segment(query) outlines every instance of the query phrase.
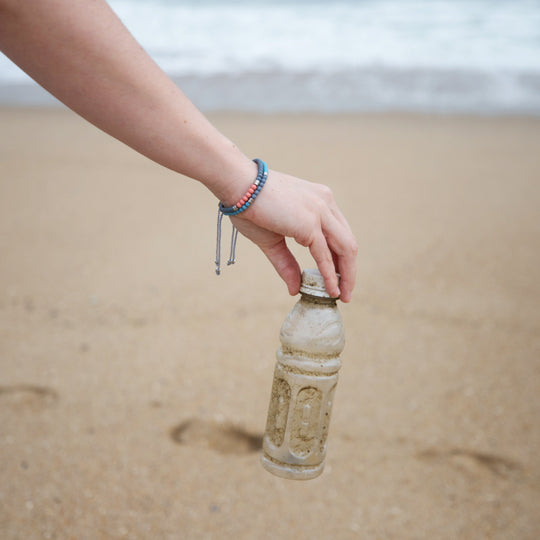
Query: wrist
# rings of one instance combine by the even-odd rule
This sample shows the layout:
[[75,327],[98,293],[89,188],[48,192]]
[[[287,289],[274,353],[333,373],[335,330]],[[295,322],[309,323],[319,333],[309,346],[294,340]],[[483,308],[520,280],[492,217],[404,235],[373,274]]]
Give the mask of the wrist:
[[208,170],[202,182],[219,200],[227,206],[234,204],[243,196],[257,175],[257,166],[254,162],[239,151],[229,140],[225,150],[219,158],[215,160]]

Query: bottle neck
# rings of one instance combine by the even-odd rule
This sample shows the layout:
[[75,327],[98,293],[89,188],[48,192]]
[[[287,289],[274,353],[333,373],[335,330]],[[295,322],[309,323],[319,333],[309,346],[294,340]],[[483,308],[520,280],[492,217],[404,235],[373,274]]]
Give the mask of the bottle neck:
[[301,293],[301,300],[308,303],[320,305],[325,305],[331,307],[337,306],[336,298],[322,297],[311,295],[305,293]]

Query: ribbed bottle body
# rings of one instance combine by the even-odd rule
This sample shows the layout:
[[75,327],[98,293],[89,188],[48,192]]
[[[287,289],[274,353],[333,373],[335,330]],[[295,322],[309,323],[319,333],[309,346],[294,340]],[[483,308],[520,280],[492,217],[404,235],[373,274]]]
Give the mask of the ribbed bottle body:
[[345,342],[343,324],[335,299],[302,294],[301,298],[286,318],[280,333],[281,346],[278,351],[265,434],[263,441],[263,464],[266,469],[281,477],[295,479],[309,479],[318,476],[323,470],[332,405],[341,362],[340,357]]

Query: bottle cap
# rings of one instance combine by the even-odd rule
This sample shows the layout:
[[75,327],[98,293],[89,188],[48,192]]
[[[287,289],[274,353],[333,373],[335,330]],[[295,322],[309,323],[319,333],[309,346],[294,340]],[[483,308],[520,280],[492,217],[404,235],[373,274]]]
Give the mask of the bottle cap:
[[[302,280],[300,289],[300,293],[308,294],[309,295],[324,298],[334,298],[329,295],[325,288],[324,279],[318,269],[305,269],[302,273]],[[339,273],[338,275],[338,281],[339,279]]]

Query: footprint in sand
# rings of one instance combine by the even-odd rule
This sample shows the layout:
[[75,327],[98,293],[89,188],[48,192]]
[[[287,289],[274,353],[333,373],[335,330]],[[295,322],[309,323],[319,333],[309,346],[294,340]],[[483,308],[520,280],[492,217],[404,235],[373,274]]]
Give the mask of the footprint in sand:
[[220,423],[212,421],[207,421],[195,418],[187,420],[171,429],[170,434],[173,441],[178,444],[207,448],[218,452],[222,454],[232,454],[241,455],[259,451],[262,447],[262,435],[254,434],[248,432],[242,428],[230,423]]
[[452,448],[447,450],[429,449],[418,453],[418,457],[425,460],[446,462],[456,467],[469,474],[484,472],[488,472],[496,476],[503,478],[515,478],[519,476],[522,470],[522,466],[518,463],[508,458],[492,454],[459,448]]
[[20,385],[0,386],[0,407],[7,407],[19,410],[40,410],[51,405],[58,400],[58,393],[54,390],[48,387],[26,384],[18,384]]

